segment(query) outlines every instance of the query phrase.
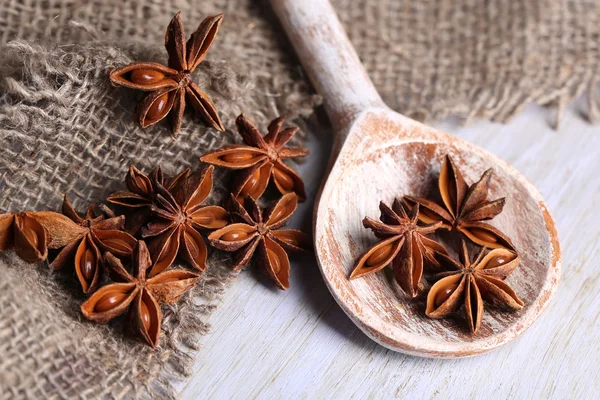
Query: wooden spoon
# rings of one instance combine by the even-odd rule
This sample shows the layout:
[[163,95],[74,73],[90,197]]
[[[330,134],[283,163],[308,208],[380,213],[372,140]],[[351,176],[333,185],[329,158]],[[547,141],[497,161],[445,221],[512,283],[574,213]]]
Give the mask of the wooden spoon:
[[[362,66],[328,0],[271,0],[272,5],[296,50],[298,56],[317,90],[322,96],[336,135],[329,171],[315,205],[314,222],[314,236],[317,259],[326,284],[335,299],[354,323],[376,342],[393,350],[418,356],[455,358],[474,355],[490,351],[515,338],[531,325],[546,307],[559,282],[561,254],[555,224],[540,194],[524,176],[494,155],[472,144],[421,124],[391,110],[384,104]],[[520,265],[507,280],[526,305],[522,310],[512,313],[488,307],[478,334],[469,333],[461,319],[433,320],[425,316],[424,296],[411,300],[397,288],[390,273],[381,272],[350,281],[348,277],[356,260],[375,240],[372,234],[363,227],[361,221],[366,216],[377,219],[379,215],[378,206],[380,199],[390,204],[394,198],[406,195],[426,195],[432,192],[445,154],[450,154],[469,184],[475,182],[486,169],[493,168],[495,173],[491,187],[491,198],[507,197],[504,212],[493,220],[494,225],[512,238],[521,258]]]

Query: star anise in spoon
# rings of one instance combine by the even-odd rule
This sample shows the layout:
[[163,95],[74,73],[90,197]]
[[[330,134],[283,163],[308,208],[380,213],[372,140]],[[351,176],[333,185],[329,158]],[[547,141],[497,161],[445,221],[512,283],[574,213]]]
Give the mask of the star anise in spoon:
[[210,126],[223,132],[224,128],[214,105],[206,93],[201,90],[191,79],[190,75],[204,59],[215,38],[223,18],[223,14],[205,18],[186,43],[183,24],[180,11],[168,25],[165,37],[165,46],[169,56],[168,67],[154,62],[136,62],[110,72],[110,80],[113,84],[150,92],[139,104],[136,113],[136,119],[141,127],[145,128],[158,122],[170,114],[172,122],[172,132],[176,137],[180,130],[186,103],[190,104],[199,116]]
[[155,198],[154,185],[158,183],[163,186],[166,190],[171,191],[180,183],[188,178],[190,171],[189,167],[185,169],[177,175],[170,177],[165,177],[160,166],[156,168],[147,176],[134,166],[131,165],[125,180],[128,191],[118,191],[111,194],[107,199],[107,201],[123,208],[127,216],[125,226],[127,232],[135,236],[142,227],[148,223],[150,216],[150,210]]
[[358,278],[378,271],[391,264],[395,279],[401,288],[412,297],[417,297],[424,269],[424,260],[435,266],[440,266],[437,260],[438,254],[448,254],[443,246],[437,242],[426,237],[440,227],[443,223],[437,222],[423,226],[418,224],[419,210],[418,204],[409,211],[405,205],[397,199],[393,202],[392,209],[380,201],[381,223],[366,216],[363,220],[364,227],[372,230],[381,241],[370,247],[357,261],[350,275],[350,279]]
[[475,333],[480,327],[484,310],[483,301],[512,310],[520,310],[524,305],[512,288],[504,282],[505,278],[511,274],[518,265],[519,261],[517,254],[509,250],[501,248],[494,249],[486,254],[486,248],[482,248],[472,263],[465,243],[463,239],[459,263],[446,255],[441,256],[450,271],[437,274],[438,281],[432,286],[428,294],[426,313],[430,318],[444,318],[464,306],[465,316],[471,332]]
[[405,197],[409,204],[419,204],[420,208],[419,219],[425,223],[442,222],[442,228],[450,230],[456,230],[478,245],[490,248],[506,248],[514,250],[514,246],[509,238],[498,229],[483,221],[492,219],[502,211],[505,203],[505,198],[493,200],[487,200],[490,180],[493,174],[492,168],[485,171],[479,181],[470,186],[465,181],[460,171],[450,157],[446,155],[439,177],[438,184],[443,206],[424,198],[408,196]]
[[28,212],[16,213],[9,212],[0,214],[0,252],[13,249],[20,258],[29,263],[33,263],[42,261],[46,259],[48,252],[47,247],[48,237],[47,232],[43,226]]
[[288,142],[298,130],[297,126],[281,130],[286,117],[280,117],[272,121],[268,127],[268,133],[263,137],[261,133],[250,120],[242,114],[236,119],[236,126],[246,145],[234,145],[206,154],[200,158],[203,162],[239,171],[233,184],[232,192],[240,202],[248,195],[256,200],[262,196],[271,180],[281,194],[296,193],[301,202],[306,199],[304,184],[300,176],[291,168],[285,164],[282,160],[305,156],[310,153],[306,148],[294,147],[285,147]]
[[308,238],[303,232],[293,229],[281,229],[286,223],[296,210],[298,199],[294,193],[288,193],[275,202],[262,212],[256,202],[248,195],[245,200],[245,208],[232,194],[231,203],[233,208],[232,213],[238,221],[211,233],[208,238],[212,246],[225,251],[232,252],[237,251],[234,269],[238,270],[245,266],[254,258],[260,267],[280,289],[289,289],[290,265],[287,251],[302,251],[310,248],[310,242]]
[[150,238],[148,244],[152,257],[153,263],[148,276],[153,277],[170,266],[178,254],[184,258],[191,266],[201,271],[206,269],[207,250],[205,242],[198,229],[219,229],[227,224],[228,212],[220,206],[202,205],[212,190],[213,183],[212,176],[214,167],[210,166],[201,170],[196,171],[182,181],[174,188],[172,193],[159,183],[155,182],[155,200],[151,207],[152,220],[141,230],[142,238]]
[[62,249],[49,265],[50,269],[59,270],[73,262],[76,275],[84,293],[90,293],[94,291],[99,282],[101,270],[100,265],[102,251],[110,252],[119,257],[130,257],[136,242],[132,236],[120,230],[124,225],[125,216],[116,217],[108,207],[103,208],[104,215],[94,217],[94,205],[90,204],[84,217],[80,216],[73,207],[67,195],[65,195],[61,212],[69,219],[59,218],[56,213],[44,212],[37,212],[34,217],[48,229],[51,240],[49,247],[55,249]]
[[104,254],[105,262],[112,278],[119,282],[109,284],[100,288],[85,302],[81,306],[81,311],[86,318],[99,323],[105,323],[122,314],[129,308],[132,327],[141,338],[153,348],[158,344],[162,318],[161,305],[175,303],[181,296],[195,285],[200,275],[188,271],[177,269],[163,272],[147,280],[146,275],[147,268],[152,264],[147,247],[143,241],[138,241],[133,254],[133,274],[129,273],[123,266],[120,260],[109,253]]

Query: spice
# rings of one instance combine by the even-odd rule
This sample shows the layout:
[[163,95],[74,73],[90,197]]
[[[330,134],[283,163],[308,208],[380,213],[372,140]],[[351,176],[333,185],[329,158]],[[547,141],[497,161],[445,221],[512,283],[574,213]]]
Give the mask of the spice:
[[118,191],[111,194],[107,199],[108,202],[123,207],[127,215],[125,226],[127,232],[135,236],[144,225],[148,223],[150,216],[150,208],[154,201],[154,186],[158,183],[162,185],[166,190],[171,191],[189,176],[190,169],[186,168],[178,174],[172,177],[165,177],[160,166],[156,168],[147,176],[134,166],[132,164],[125,179],[126,186],[130,191]]
[[169,115],[171,116],[173,135],[177,136],[180,130],[186,103],[189,103],[199,116],[211,127],[223,132],[224,128],[214,105],[206,93],[201,90],[191,79],[190,75],[204,59],[215,38],[223,18],[223,14],[205,18],[186,43],[180,11],[171,21],[167,29],[165,40],[165,46],[169,56],[168,67],[154,62],[136,62],[110,72],[110,80],[112,84],[150,92],[139,104],[136,113],[136,120],[142,128],[155,124]]
[[407,206],[396,199],[390,208],[384,202],[380,202],[381,222],[366,217],[362,220],[364,227],[372,230],[381,241],[372,246],[359,258],[350,275],[350,279],[358,278],[378,271],[391,264],[395,279],[401,288],[412,297],[417,296],[423,274],[424,260],[435,266],[439,266],[437,259],[438,254],[448,254],[442,245],[435,241],[426,237],[440,227],[443,223],[437,222],[422,226],[418,225],[419,209],[418,203],[408,212]]
[[409,204],[419,204],[421,212],[419,216],[420,220],[426,223],[442,222],[442,228],[456,230],[478,245],[490,248],[506,248],[514,250],[514,246],[509,238],[496,228],[482,221],[493,219],[496,215],[500,214],[505,204],[505,198],[493,200],[487,200],[490,180],[493,174],[491,169],[485,171],[479,181],[472,185],[468,186],[459,170],[448,155],[446,155],[438,181],[439,190],[442,200],[443,206],[424,198],[408,196],[405,197]]
[[120,260],[109,253],[104,253],[105,263],[113,278],[119,282],[105,285],[97,291],[85,302],[81,306],[81,311],[86,318],[99,323],[105,323],[122,314],[129,308],[132,326],[134,330],[145,342],[154,347],[158,344],[162,318],[161,305],[174,303],[186,292],[194,286],[199,278],[199,275],[192,272],[178,269],[163,272],[149,279],[145,278],[147,269],[152,263],[147,247],[143,241],[138,241],[133,254],[133,275],[125,269]]
[[50,264],[50,268],[56,270],[61,269],[73,262],[76,275],[84,293],[90,293],[94,291],[99,282],[101,270],[100,265],[102,251],[110,252],[119,257],[130,257],[137,240],[130,235],[120,230],[123,226],[125,217],[121,216],[116,217],[108,207],[103,208],[103,215],[94,218],[94,204],[90,205],[84,217],[80,216],[73,207],[67,195],[65,194],[62,209],[64,216],[50,212],[38,212],[34,214],[35,218],[49,230],[51,240],[49,247],[61,250]]
[[47,245],[48,239],[47,232],[41,224],[26,211],[21,213],[6,213],[0,214],[0,252],[13,249],[20,258],[29,263],[33,263],[42,261],[46,259],[48,254]]
[[441,255],[443,262],[450,270],[437,275],[438,280],[431,288],[428,294],[426,313],[430,318],[443,318],[455,312],[464,305],[465,316],[471,332],[475,333],[480,327],[484,310],[483,301],[512,310],[520,310],[524,305],[515,292],[504,280],[518,266],[519,258],[516,253],[506,249],[498,248],[486,253],[486,248],[481,249],[475,259],[471,262],[466,243],[463,239],[460,256],[460,263],[445,255]]
[[154,183],[155,200],[151,207],[151,218],[149,223],[141,229],[142,238],[150,238],[148,244],[152,257],[153,263],[148,276],[153,277],[170,266],[178,254],[184,258],[191,266],[203,272],[206,267],[207,249],[203,238],[197,230],[202,229],[216,229],[224,227],[227,223],[228,212],[220,206],[203,206],[202,204],[212,190],[213,183],[212,176],[214,166],[209,167],[195,172],[181,180],[170,192],[156,179]]
[[249,195],[245,198],[245,207],[232,195],[231,201],[233,209],[232,213],[237,221],[211,233],[208,238],[212,246],[225,251],[232,252],[237,251],[234,269],[238,270],[245,266],[254,258],[259,266],[279,288],[284,290],[289,288],[290,264],[287,251],[301,251],[310,248],[310,242],[308,238],[303,232],[293,229],[281,229],[297,209],[298,197],[293,193],[288,193],[262,212],[256,202]]
[[300,201],[304,201],[306,197],[303,181],[297,173],[283,162],[283,160],[309,155],[308,149],[297,147],[285,147],[288,142],[299,129],[296,127],[281,129],[286,117],[280,117],[272,121],[268,127],[268,132],[264,137],[250,120],[242,114],[236,118],[236,126],[246,145],[234,145],[206,154],[200,158],[203,162],[239,171],[232,188],[232,193],[237,197],[238,201],[243,201],[245,196],[249,196],[256,200],[262,196],[271,180],[281,194],[294,193],[299,197]]

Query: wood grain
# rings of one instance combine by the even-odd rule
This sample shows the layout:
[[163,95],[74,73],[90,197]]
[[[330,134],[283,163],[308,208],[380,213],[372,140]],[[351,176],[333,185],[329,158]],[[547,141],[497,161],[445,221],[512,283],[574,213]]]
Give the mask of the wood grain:
[[[327,291],[314,260],[309,257],[293,258],[291,289],[285,292],[272,290],[267,280],[252,271],[243,272],[224,298],[222,306],[212,317],[213,329],[198,357],[193,376],[180,390],[184,399],[211,398],[217,399],[244,398],[511,398],[593,399],[600,397],[600,370],[596,367],[600,356],[600,289],[598,260],[600,256],[600,218],[596,210],[600,204],[600,127],[589,125],[577,115],[577,109],[569,109],[559,131],[550,130],[545,119],[547,111],[531,106],[526,112],[507,125],[482,122],[463,128],[447,122],[438,127],[492,151],[524,173],[531,182],[538,187],[556,219],[563,248],[563,270],[561,286],[545,313],[517,340],[490,353],[472,358],[456,360],[424,359],[399,354],[381,347],[364,335],[346,316]],[[331,143],[323,133],[311,138],[311,159],[300,171],[308,184],[309,197],[314,199],[315,187],[325,167]],[[311,201],[304,204],[292,222],[293,227],[310,228]]]

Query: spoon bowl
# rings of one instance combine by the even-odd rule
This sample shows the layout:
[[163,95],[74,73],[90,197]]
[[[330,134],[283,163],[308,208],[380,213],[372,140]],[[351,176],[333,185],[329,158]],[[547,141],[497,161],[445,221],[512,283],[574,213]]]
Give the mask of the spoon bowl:
[[[336,134],[332,160],[315,204],[314,223],[314,237],[317,260],[325,281],[335,300],[356,325],[375,341],[393,350],[417,356],[453,358],[471,356],[489,351],[517,337],[535,321],[546,307],[559,282],[560,270],[560,248],[554,222],[540,194],[524,176],[494,155],[474,145],[405,117],[385,106],[371,83],[327,0],[270,0],[316,88],[322,95]],[[487,168],[493,168],[494,174],[490,186],[490,198],[507,197],[503,212],[491,223],[511,238],[521,258],[520,265],[506,280],[526,305],[519,312],[505,312],[495,309],[484,313],[481,328],[473,335],[461,319],[434,320],[425,316],[425,295],[411,299],[398,287],[388,268],[361,278],[349,280],[350,273],[356,261],[377,239],[361,224],[365,215],[377,220],[379,216],[378,204],[381,200],[388,204],[404,195],[427,196],[435,190],[440,169],[446,153],[450,155],[469,184],[474,183]]]

